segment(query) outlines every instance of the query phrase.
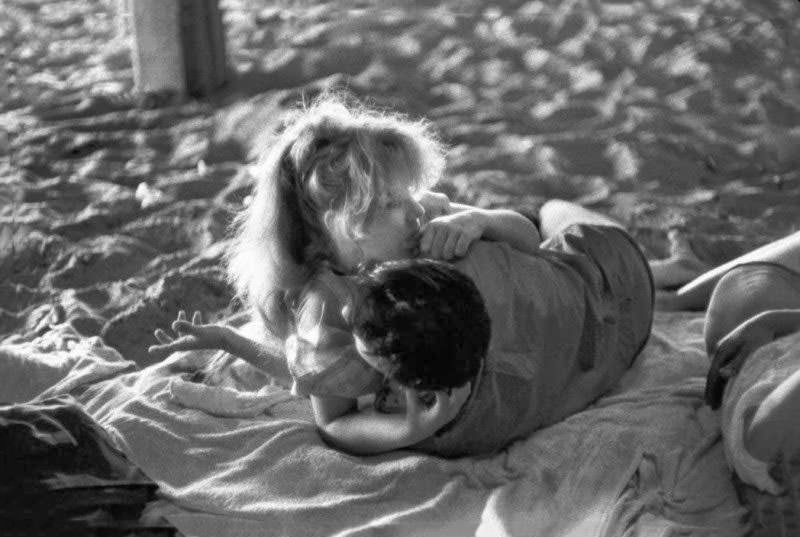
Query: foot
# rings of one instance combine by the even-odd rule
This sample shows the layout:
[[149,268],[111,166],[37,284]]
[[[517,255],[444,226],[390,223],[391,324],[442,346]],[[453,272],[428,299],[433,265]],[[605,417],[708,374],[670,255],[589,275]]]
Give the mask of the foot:
[[795,459],[800,455],[800,369],[775,388],[764,400],[757,409],[750,424],[745,428],[745,446],[749,453],[758,459],[768,463],[774,462],[780,458],[787,461]]
[[663,260],[655,260],[650,262],[656,287],[661,289],[674,288],[683,284],[687,283],[711,268],[708,264],[699,259],[692,249],[688,236],[680,230],[673,228],[667,233],[670,247],[670,257]]

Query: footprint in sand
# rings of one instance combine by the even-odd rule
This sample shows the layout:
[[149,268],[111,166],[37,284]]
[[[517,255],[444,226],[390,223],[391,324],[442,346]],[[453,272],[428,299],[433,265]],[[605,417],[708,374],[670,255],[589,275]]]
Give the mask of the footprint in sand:
[[141,241],[120,235],[96,237],[59,258],[43,280],[44,284],[60,289],[85,287],[99,282],[122,280],[132,276],[153,257],[158,254],[155,249]]

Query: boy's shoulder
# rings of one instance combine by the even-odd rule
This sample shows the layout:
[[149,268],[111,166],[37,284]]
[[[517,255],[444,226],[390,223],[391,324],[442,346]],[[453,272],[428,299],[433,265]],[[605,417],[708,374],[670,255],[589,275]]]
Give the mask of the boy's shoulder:
[[501,241],[493,241],[481,240],[473,243],[465,256],[455,262],[456,267],[464,271],[470,270],[475,271],[496,270],[511,263],[513,259],[519,256],[527,256],[529,255],[514,249],[506,243]]

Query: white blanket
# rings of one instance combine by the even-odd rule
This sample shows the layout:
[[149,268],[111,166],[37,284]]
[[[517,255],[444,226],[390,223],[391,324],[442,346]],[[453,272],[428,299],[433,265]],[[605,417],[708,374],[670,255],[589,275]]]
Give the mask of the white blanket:
[[721,443],[719,416],[703,406],[702,397],[707,360],[702,350],[702,318],[696,315],[658,314],[651,342],[615,390],[587,409],[490,457],[449,460],[407,452],[362,458],[340,453],[324,445],[311,422],[308,402],[272,388],[243,393],[252,386],[190,385],[188,379],[158,366],[93,382],[88,389],[76,391],[89,412],[107,429],[128,457],[160,485],[164,498],[150,513],[163,515],[188,536],[215,537],[291,535],[306,536],[418,535],[431,536],[515,536],[672,535],[734,536],[745,534],[744,508],[738,504]]

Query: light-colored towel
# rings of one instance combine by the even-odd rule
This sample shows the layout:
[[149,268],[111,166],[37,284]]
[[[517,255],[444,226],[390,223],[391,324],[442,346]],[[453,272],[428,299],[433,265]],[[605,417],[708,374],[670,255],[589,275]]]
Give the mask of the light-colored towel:
[[185,407],[201,410],[211,415],[222,417],[241,418],[252,418],[264,413],[274,406],[295,400],[303,407],[309,406],[286,390],[275,386],[266,386],[255,392],[239,390],[232,388],[206,385],[180,378],[176,378],[169,381],[168,389],[173,399]]
[[[496,455],[449,460],[403,451],[372,457],[354,457],[329,448],[317,434],[306,399],[291,398],[263,407],[277,391],[253,392],[250,386],[217,383],[213,386],[191,386],[167,368],[155,366],[91,385],[78,396],[90,414],[102,424],[129,458],[158,483],[165,500],[151,507],[150,516],[164,516],[186,535],[199,537],[278,536],[526,536],[662,535],[733,536],[745,534],[744,509],[738,503],[722,448],[718,416],[701,403],[707,361],[702,350],[702,319],[698,315],[658,315],[652,341],[615,390],[588,409],[512,445]],[[222,403],[205,406],[203,394],[216,394]]]
[[22,403],[38,397],[43,398],[69,392],[81,386],[137,369],[136,363],[126,360],[114,349],[105,345],[98,337],[84,338],[67,323],[56,326],[41,336],[27,341],[23,340],[0,345],[0,403]]

